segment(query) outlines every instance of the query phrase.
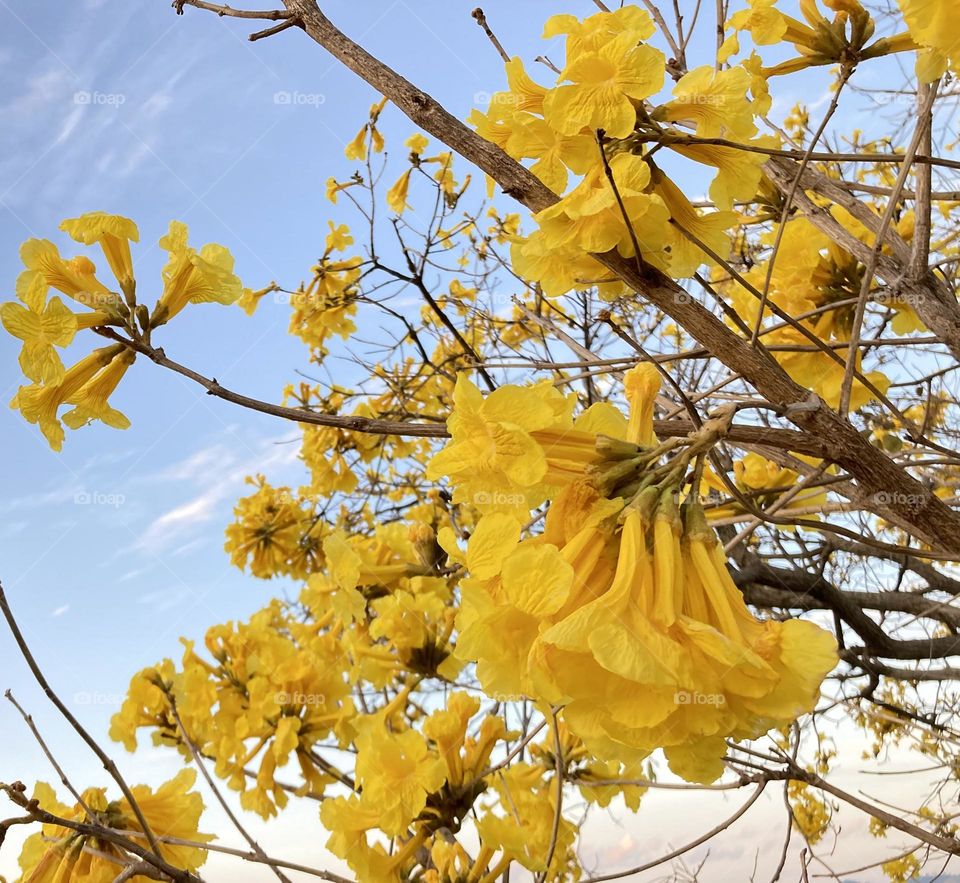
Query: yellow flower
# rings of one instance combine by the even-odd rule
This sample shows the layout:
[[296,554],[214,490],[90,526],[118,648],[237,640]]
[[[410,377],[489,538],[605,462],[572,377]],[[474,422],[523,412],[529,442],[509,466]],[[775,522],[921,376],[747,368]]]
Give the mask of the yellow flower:
[[134,289],[134,278],[130,242],[139,242],[139,233],[135,223],[127,218],[102,212],[91,212],[76,218],[63,221],[60,228],[78,242],[88,245],[99,243],[115,277],[125,293],[132,297]]
[[[669,273],[676,278],[689,278],[705,263],[713,263],[713,259],[692,240],[698,240],[720,257],[726,259],[731,248],[729,230],[737,224],[738,215],[731,211],[699,212],[672,180],[657,169],[653,176],[655,184],[654,191],[665,204],[676,227],[674,238],[670,245]],[[692,239],[684,235],[684,231],[692,235]]]
[[550,468],[549,457],[533,434],[540,430],[572,424],[568,415],[574,401],[562,395],[549,383],[530,388],[510,386],[499,388],[485,398],[465,374],[459,374],[454,393],[455,409],[447,423],[453,439],[430,461],[426,475],[433,480],[445,475],[450,477],[456,486],[456,497],[484,510],[527,510],[542,499]]
[[424,724],[423,731],[425,736],[435,744],[445,767],[445,777],[453,787],[464,783],[464,758],[461,753],[463,749],[470,720],[480,709],[480,700],[461,691],[449,695],[446,700],[445,707],[432,713]]
[[463,609],[458,621],[460,632],[456,653],[463,659],[478,660],[477,673],[487,693],[501,698],[535,694],[527,658],[544,622],[564,606],[574,585],[574,570],[554,545],[518,544],[503,561],[502,570],[488,590],[469,583],[462,584]]
[[412,168],[405,171],[401,176],[389,190],[386,197],[388,207],[397,214],[402,214],[407,207],[408,209],[407,199],[410,177],[413,170]]
[[696,135],[703,138],[723,137],[735,140],[751,138],[756,132],[752,107],[745,94],[751,83],[750,73],[742,67],[735,67],[717,72],[712,66],[702,66],[689,72],[678,81],[673,91],[674,99],[659,107],[652,114],[654,119],[675,122],[687,122],[695,125]]
[[627,4],[612,12],[599,12],[581,21],[571,14],[559,14],[547,19],[542,37],[549,38],[562,34],[567,34],[567,54],[579,54],[597,50],[616,38],[624,37],[635,43],[649,39],[655,32],[653,21],[648,12],[633,4]]
[[562,247],[549,243],[545,234],[538,230],[511,244],[511,260],[513,268],[523,278],[539,284],[546,296],[557,297],[573,289],[599,287],[601,294],[615,296],[625,291],[623,283],[611,277],[609,272],[593,258],[574,245]]
[[285,574],[302,578],[316,567],[318,559],[322,560],[321,543],[323,538],[316,532],[310,533],[311,523],[310,514],[302,508],[287,488],[276,488],[267,484],[260,475],[257,479],[247,479],[258,488],[255,493],[240,500],[234,510],[235,522],[227,527],[225,548],[231,557],[231,563],[242,569],[249,565],[253,576],[266,579]]
[[420,133],[416,133],[408,138],[405,142],[405,146],[409,148],[412,154],[419,156],[425,152],[429,144],[428,139]]
[[[710,184],[709,195],[719,210],[730,210],[736,201],[749,201],[756,195],[762,175],[762,167],[767,158],[764,154],[746,149],[710,144],[671,144],[670,149],[692,160],[718,168],[718,174]],[[766,148],[778,146],[775,138],[768,136],[761,136],[748,144]]]
[[831,819],[831,812],[828,804],[804,782],[798,781],[791,781],[788,785],[788,795],[793,823],[797,829],[801,831],[805,841],[811,844],[815,844],[820,841],[827,830]]
[[376,828],[379,822],[379,810],[355,794],[348,797],[338,797],[325,800],[321,806],[320,815],[322,824],[332,833],[326,845],[331,852],[347,861],[362,883],[391,883],[397,879],[392,859],[380,844],[368,845],[367,831]]
[[478,109],[473,109],[467,118],[468,122],[476,128],[480,136],[505,150],[516,125],[516,102],[511,93],[505,92],[493,94],[487,111],[483,112]]
[[[561,707],[567,727],[597,759],[637,762],[662,747],[674,772],[693,781],[710,782],[722,773],[726,739],[752,739],[809,711],[818,696],[820,683],[837,660],[834,637],[807,621],[759,621],[746,605],[727,568],[724,552],[695,500],[684,503],[682,518],[676,494],[686,461],[668,471],[648,471],[672,445],[658,446],[652,429],[653,405],[659,389],[659,374],[651,364],[641,364],[624,377],[631,417],[614,421],[609,405],[587,412],[570,429],[561,425],[526,432],[540,450],[540,477],[553,470],[562,489],[553,499],[541,535],[520,539],[519,521],[507,512],[483,515],[462,559],[470,576],[462,581],[456,654],[473,663],[486,693],[498,697],[522,696]],[[476,414],[480,403],[463,394],[455,400],[452,443],[470,425],[469,438],[480,439],[481,428],[459,420]],[[534,408],[515,388],[502,387],[495,392],[517,410]],[[457,492],[480,472],[474,467],[450,474]],[[529,463],[539,456],[536,448],[516,447]],[[566,463],[565,472],[542,461]]]
[[627,441],[634,442],[644,447],[653,447],[657,441],[653,431],[653,416],[656,397],[661,385],[661,376],[655,365],[645,361],[625,373],[624,378],[625,395],[630,406],[628,425],[624,437]]
[[516,100],[515,110],[543,115],[543,101],[549,90],[532,80],[525,70],[522,61],[519,57],[514,57],[505,64],[505,68],[510,91]]
[[557,193],[562,193],[566,190],[569,169],[577,175],[582,175],[588,172],[592,165],[600,161],[598,144],[591,135],[563,135],[553,128],[544,120],[529,114],[516,114],[515,124],[506,143],[506,151],[516,158],[533,158],[537,160],[531,167],[531,171],[539,177],[549,188]]
[[780,41],[786,35],[788,27],[788,18],[779,10],[775,8],[776,0],[748,0],[749,8],[734,13],[728,22],[728,26],[738,30],[748,30],[756,45],[772,45]]
[[274,282],[262,289],[256,290],[245,288],[236,304],[249,316],[253,315],[265,295],[278,291],[279,287]]
[[414,729],[395,734],[386,729],[378,716],[363,722],[365,726],[357,739],[356,773],[358,782],[363,787],[362,802],[378,811],[378,826],[389,835],[401,835],[425,806],[427,796],[440,788],[445,779],[444,762],[430,750],[423,736]]
[[339,192],[357,184],[357,181],[353,180],[338,183],[334,177],[329,177],[326,182],[326,197],[331,203],[336,204],[337,200],[337,196]]
[[109,405],[108,398],[113,392],[136,357],[132,351],[124,350],[96,375],[85,383],[79,391],[67,398],[66,402],[77,406],[63,415],[63,421],[70,429],[77,429],[94,420],[100,420],[107,425],[117,429],[128,429],[131,423],[126,416]]
[[4,303],[0,308],[0,321],[9,333],[24,342],[19,357],[19,364],[28,379],[48,385],[55,385],[63,379],[64,367],[55,347],[66,347],[73,341],[77,328],[77,317],[55,296],[44,306],[41,295],[40,303],[34,302],[25,307],[13,302]]
[[233,274],[234,258],[225,247],[213,243],[205,245],[198,252],[187,244],[188,228],[183,222],[171,221],[168,234],[160,239],[159,245],[169,253],[169,259],[162,272],[164,283],[163,291],[154,309],[151,321],[154,326],[167,322],[176,315],[189,303],[210,303],[232,304],[243,294],[243,286],[239,278]]
[[87,382],[125,349],[121,344],[95,350],[66,370],[61,381],[55,385],[49,386],[35,384],[27,387],[21,386],[10,407],[19,409],[23,417],[30,423],[37,424],[53,449],[57,451],[61,450],[65,432],[56,414],[60,406],[77,395]]
[[940,0],[897,0],[902,12],[911,36],[925,50],[918,54],[917,69],[922,81],[931,82],[943,74],[948,64],[955,69],[960,65],[960,35],[956,26],[957,4]]
[[292,308],[289,331],[322,354],[326,352],[326,342],[333,333],[347,339],[356,329],[351,317],[356,314],[355,285],[361,274],[361,258],[351,258],[339,261],[331,261],[325,257],[318,266],[314,267],[315,276],[308,285],[302,286],[291,296],[290,303]]
[[[556,815],[557,786],[544,782],[540,768],[524,763],[515,763],[492,779],[492,787],[499,799],[499,813],[491,807],[478,819],[477,826],[482,846],[491,851],[499,851],[531,872],[548,872],[547,879],[555,881],[577,879],[579,868],[574,851],[577,826],[560,814],[555,837],[554,830]],[[548,869],[546,864],[548,856],[552,856]]]
[[610,137],[622,138],[632,134],[636,123],[636,111],[631,101],[649,97],[662,87],[665,75],[665,59],[662,52],[647,44],[637,45],[632,35],[617,37],[591,51],[573,53],[560,76],[561,81],[571,81],[571,85],[561,85],[549,92],[544,100],[544,113],[548,123],[563,134],[574,135],[586,127],[592,130],[601,129]]
[[[22,880],[34,883],[75,883],[91,881],[106,883],[114,879],[129,860],[129,855],[110,841],[86,834],[77,834],[73,829],[53,824],[44,824],[42,832],[29,837],[24,844],[20,857]],[[144,785],[132,787],[131,793],[153,833],[176,839],[205,843],[215,838],[199,831],[198,827],[204,807],[200,794],[191,790],[197,774],[191,770],[184,770],[156,790]],[[143,830],[135,813],[126,798],[108,802],[104,789],[92,788],[82,793],[83,803],[99,816],[90,820],[80,803],[72,807],[60,803],[51,787],[43,782],[37,784],[33,796],[41,808],[63,819],[80,823],[100,822],[111,828],[135,832]],[[196,871],[206,860],[207,852],[204,848],[164,843],[163,857],[173,865],[191,872]]]
[[[193,770],[184,770],[155,790],[145,785],[131,787],[134,798],[154,832],[176,839],[206,842],[213,840],[214,836],[197,832],[204,806],[201,794],[190,790],[195,783],[197,773]],[[177,867],[195,870],[206,861],[207,852],[200,848],[165,843],[163,848],[164,856]],[[126,799],[119,801],[120,810],[127,821],[122,827],[128,830],[141,830]]]
[[570,247],[575,245],[584,251],[601,254],[616,248],[626,257],[633,257],[635,237],[645,258],[661,250],[668,237],[667,210],[658,197],[647,193],[651,178],[648,164],[639,156],[621,153],[610,159],[610,169],[617,188],[616,194],[604,169],[599,163],[592,168],[574,190],[554,205],[538,213],[535,217],[549,246]]
[[365,161],[367,154],[367,136],[369,125],[365,124],[354,138],[348,143],[344,151],[347,159],[359,161]]
[[56,246],[48,240],[30,239],[21,245],[20,255],[27,270],[18,281],[18,288],[29,287],[39,284],[52,287],[91,309],[102,310],[116,316],[122,303],[118,295],[112,292],[95,277],[96,267],[87,257],[81,255],[67,261],[61,257]]

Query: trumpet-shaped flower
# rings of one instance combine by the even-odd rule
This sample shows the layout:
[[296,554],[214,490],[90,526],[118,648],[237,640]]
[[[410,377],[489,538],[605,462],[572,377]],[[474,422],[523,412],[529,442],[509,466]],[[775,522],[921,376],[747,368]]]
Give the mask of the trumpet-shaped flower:
[[37,284],[36,276],[40,277],[42,284],[54,288],[87,307],[117,315],[122,302],[119,296],[108,289],[96,276],[96,267],[87,257],[80,256],[67,260],[61,257],[56,246],[48,240],[30,239],[21,245],[20,255],[27,269],[27,276],[18,281],[18,288],[22,286],[30,287]]
[[748,139],[756,133],[751,103],[745,95],[751,84],[751,77],[748,71],[741,66],[717,72],[712,66],[703,66],[690,71],[679,80],[673,90],[674,99],[657,108],[652,115],[654,119],[694,124],[697,137],[706,138],[726,137],[732,139]]
[[658,197],[647,194],[651,179],[649,165],[640,157],[629,154],[617,154],[609,163],[616,191],[602,165],[593,167],[575,189],[556,204],[538,213],[536,217],[548,245],[563,248],[575,245],[587,252],[604,253],[616,248],[625,256],[633,256],[635,239],[644,256],[659,252],[667,239],[667,210]]
[[730,249],[729,230],[736,225],[738,219],[736,213],[731,211],[701,212],[696,209],[672,180],[657,169],[654,174],[655,192],[661,199],[669,211],[675,234],[670,246],[669,273],[676,278],[686,278],[692,276],[703,263],[713,261],[708,253],[696,243],[701,243],[714,253],[725,259]]
[[19,363],[26,377],[31,380],[48,385],[55,385],[63,379],[64,367],[56,348],[65,347],[71,343],[77,330],[77,317],[55,296],[47,304],[33,302],[26,307],[14,302],[8,302],[0,306],[0,321],[9,333],[24,342],[19,357]]
[[[128,854],[109,839],[76,831],[66,826],[50,823],[43,825],[43,831],[27,838],[20,856],[22,880],[34,883],[106,883],[115,879],[129,860]],[[204,803],[199,793],[190,790],[195,782],[196,772],[184,770],[155,790],[147,786],[134,786],[131,791],[138,809],[153,832],[173,839],[204,843],[215,838],[198,830]],[[108,802],[104,788],[91,788],[84,791],[82,803],[71,807],[61,803],[50,786],[42,782],[37,785],[33,796],[40,808],[67,821],[92,824],[99,822],[110,828],[135,832],[143,831],[138,815],[126,798]],[[163,857],[172,864],[189,872],[195,871],[206,861],[207,851],[201,847],[164,843]],[[87,808],[95,814],[97,818],[88,818]]]
[[544,115],[549,124],[563,134],[575,135],[585,128],[593,130],[602,129],[609,137],[624,138],[633,132],[637,117],[633,102],[647,98],[662,88],[665,75],[665,59],[662,52],[647,44],[637,45],[632,34],[616,38],[590,51],[577,52],[570,56],[560,78],[571,83],[556,87],[544,97]]
[[550,477],[550,457],[532,434],[551,428],[573,427],[569,414],[574,402],[561,394],[551,384],[542,384],[532,388],[502,387],[484,398],[476,386],[462,373],[458,378],[454,394],[455,410],[448,423],[453,440],[430,461],[427,475],[434,479],[446,475],[455,482],[457,499],[464,499],[483,510],[527,510],[542,500]]
[[445,767],[440,757],[430,750],[424,737],[416,730],[407,730],[401,733],[392,733],[385,729],[379,719],[371,719],[357,740],[358,751],[356,768],[358,781],[363,787],[362,803],[378,808],[378,826],[390,835],[400,835],[425,806],[427,795],[439,789],[445,779]]
[[936,0],[897,0],[911,36],[923,49],[918,58],[918,73],[923,81],[931,82],[944,73],[948,64],[955,70],[960,64],[960,35],[956,26],[957,9],[953,3]]
[[162,273],[165,286],[150,318],[153,325],[163,324],[175,316],[189,303],[203,303],[214,302],[228,305],[235,302],[243,295],[243,286],[239,278],[233,273],[234,258],[225,247],[212,243],[205,245],[198,251],[188,245],[188,228],[183,222],[174,221],[170,223],[169,231],[160,241],[160,246],[170,254]]
[[551,38],[563,34],[567,35],[567,45],[568,57],[594,51],[608,44],[612,39],[623,38],[635,44],[648,39],[655,33],[654,21],[647,11],[634,4],[626,4],[611,12],[600,12],[581,20],[570,14],[557,14],[548,19],[543,32],[544,38]]
[[[759,152],[722,145],[702,144],[671,144],[670,148],[680,154],[697,162],[715,167],[719,172],[710,185],[709,195],[720,210],[730,210],[735,202],[749,200],[756,195],[762,175],[761,168],[767,157]],[[775,139],[767,136],[762,136],[749,143],[763,148],[776,147]]]
[[17,394],[11,402],[11,407],[17,408],[28,422],[37,424],[53,449],[59,451],[62,447],[65,433],[56,413],[60,406],[74,398],[89,380],[123,351],[122,344],[95,350],[66,370],[60,382],[51,386],[35,384],[30,386],[21,386]]
[[63,221],[59,227],[78,242],[88,245],[99,244],[115,277],[125,293],[132,295],[134,280],[130,242],[139,242],[139,232],[135,223],[127,218],[102,212],[91,212],[76,218]]
[[117,429],[128,429],[131,423],[126,416],[109,405],[108,398],[115,390],[136,357],[132,351],[126,349],[118,355],[104,368],[82,386],[77,392],[66,399],[67,403],[75,405],[73,409],[63,414],[63,421],[70,429],[77,429],[94,420],[99,420],[107,425]]
[[[542,535],[519,540],[518,522],[507,514],[484,515],[471,539],[464,560],[470,577],[462,582],[457,655],[477,663],[477,674],[487,693],[499,696],[525,696],[560,707],[569,730],[599,759],[638,761],[662,747],[674,771],[694,781],[711,781],[722,773],[726,739],[755,738],[811,709],[822,680],[837,660],[834,638],[809,622],[756,619],[727,571],[725,556],[697,503],[677,504],[678,478],[647,476],[660,451],[652,431],[653,404],[659,388],[659,373],[647,363],[629,371],[624,380],[631,413],[625,427],[603,411],[578,421],[567,437],[551,428],[527,433],[542,451],[550,450],[549,437],[556,432],[558,445],[588,445],[589,427],[611,429],[615,435],[594,435],[593,459],[570,473],[548,511]],[[495,395],[517,397],[517,392],[502,386]],[[456,489],[468,476],[451,474]]]

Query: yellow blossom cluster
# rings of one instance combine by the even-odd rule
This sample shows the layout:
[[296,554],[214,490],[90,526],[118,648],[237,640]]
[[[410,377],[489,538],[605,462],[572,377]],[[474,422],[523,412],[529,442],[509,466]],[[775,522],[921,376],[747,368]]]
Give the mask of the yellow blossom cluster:
[[[208,243],[198,251],[187,244],[187,226],[175,220],[158,244],[170,255],[162,271],[162,290],[152,311],[138,303],[130,244],[140,240],[136,224],[128,218],[96,211],[63,222],[60,228],[79,244],[99,245],[119,292],[98,277],[96,265],[84,254],[65,259],[53,242],[33,238],[24,243],[20,253],[25,267],[15,283],[17,300],[0,304],[0,321],[8,333],[22,341],[19,363],[30,384],[19,388],[11,403],[29,423],[37,425],[53,449],[60,450],[65,437],[64,424],[74,430],[98,420],[113,428],[124,429],[130,425],[127,417],[108,402],[134,360],[137,350],[122,343],[95,349],[66,369],[58,351],[72,345],[79,331],[89,329],[128,333],[132,342],[149,344],[151,332],[177,315],[189,303],[232,303],[241,297],[243,286],[233,272],[234,259],[225,247]],[[86,309],[75,313],[58,296],[48,297],[51,288],[62,293]],[[61,415],[63,406],[73,406]]]
[[[457,490],[476,496],[485,481],[496,502],[512,503],[483,515],[465,550],[447,549],[462,560],[468,575],[461,583],[462,607],[457,619],[457,656],[477,664],[477,674],[487,693],[508,699],[524,696],[562,708],[565,723],[599,759],[641,758],[662,747],[674,772],[693,781],[709,782],[721,775],[727,738],[752,739],[812,709],[822,680],[837,662],[834,637],[807,621],[758,620],[747,608],[726,567],[725,555],[693,494],[678,505],[686,463],[723,427],[708,425],[675,457],[660,465],[661,456],[676,445],[656,446],[652,430],[652,406],[660,375],[647,363],[628,372],[624,380],[631,409],[629,420],[604,419],[606,434],[571,427],[561,401],[534,388],[501,387],[486,399],[462,376],[450,429],[453,440],[430,464],[434,474],[446,474]],[[549,509],[542,534],[523,538],[521,515],[539,500],[546,482],[560,488]]]
[[[770,146],[770,138],[755,138],[754,114],[760,112],[747,93],[761,91],[747,65],[719,71],[708,65],[688,72],[674,86],[673,97],[658,104],[653,101],[665,83],[666,60],[660,51],[645,42],[656,30],[648,12],[635,5],[626,5],[613,12],[601,12],[581,21],[570,15],[556,15],[547,22],[544,37],[566,36],[566,61],[552,89],[534,82],[518,57],[506,63],[509,91],[496,93],[485,113],[475,109],[470,119],[480,133],[518,159],[534,159],[531,169],[551,189],[564,194],[571,173],[580,180],[557,204],[535,215],[539,230],[514,242],[512,264],[527,278],[541,284],[545,293],[552,296],[596,284],[607,297],[623,292],[622,284],[612,282],[591,255],[616,250],[625,257],[639,257],[679,278],[692,276],[714,251],[724,258],[729,250],[729,230],[737,224],[733,201],[754,197],[760,178],[761,154],[709,142],[709,138]],[[709,192],[719,211],[701,213],[655,163],[644,147],[654,141],[682,156],[718,170]]]
[[[518,734],[508,729],[504,717],[482,707],[481,698],[452,690],[438,708],[425,708],[413,696],[421,682],[455,683],[465,663],[453,654],[457,573],[446,566],[433,529],[421,521],[380,526],[371,537],[333,530],[323,541],[324,563],[314,565],[296,606],[273,602],[246,622],[216,626],[207,631],[204,656],[188,641],[179,667],[166,660],[137,674],[111,726],[111,737],[133,751],[140,730],[149,730],[155,743],[176,746],[186,757],[196,750],[213,762],[212,770],[240,794],[241,806],[268,818],[284,808],[292,796],[323,798],[319,817],[331,833],[327,848],[344,858],[362,883],[400,880],[429,853],[432,865],[423,880],[446,883],[468,873],[497,876],[515,862],[535,872],[550,869],[550,879],[567,878],[576,861],[573,849],[578,825],[563,818],[549,865],[556,804],[556,759],[551,735],[532,748],[532,762],[503,768],[495,759]],[[639,769],[592,759],[577,738],[562,728],[562,761],[589,801],[604,806],[621,790],[634,810],[641,791],[605,783]],[[470,812],[476,813],[481,851],[472,856],[452,838]]]
[[311,505],[285,487],[278,488],[268,484],[262,476],[246,480],[257,487],[256,491],[238,502],[234,511],[236,520],[227,528],[226,550],[230,555],[231,563],[243,570],[248,566],[253,575],[264,579],[280,574],[302,579],[315,569],[322,560],[323,525],[318,524]]
[[[760,234],[758,243],[769,248],[765,259],[758,260],[740,276],[743,281],[725,278],[721,270],[714,275],[721,289],[729,294],[739,316],[751,329],[756,325],[763,303],[765,328],[759,338],[793,377],[834,407],[838,405],[845,372],[846,349],[834,348],[836,358],[815,345],[818,339],[825,345],[849,342],[865,268],[853,255],[801,216]],[[912,309],[906,304],[880,295],[884,305],[895,309],[892,328],[901,335],[921,327]],[[858,379],[852,386],[850,404],[854,410],[877,396],[876,392]],[[856,231],[872,246],[874,237],[839,207],[834,212],[849,230]],[[880,393],[885,393],[890,382],[882,371],[876,370],[865,373],[866,380]],[[771,309],[771,305],[778,307],[797,323],[793,325]],[[861,370],[861,355],[857,353],[856,368]],[[766,291],[766,299],[756,295]]]
[[[20,854],[21,880],[27,883],[112,883],[130,861],[130,856],[111,839],[78,831],[65,825],[50,822],[43,825],[42,830],[28,837]],[[191,770],[185,770],[155,790],[145,785],[132,787],[131,791],[137,807],[153,833],[194,845],[168,843],[163,846],[163,857],[174,866],[189,871],[195,871],[206,861],[207,851],[202,847],[214,837],[198,830],[204,805],[200,794],[192,790],[197,774]],[[89,788],[80,795],[82,801],[72,806],[61,803],[52,787],[40,781],[35,787],[32,797],[40,810],[66,822],[103,827],[142,836],[143,830],[136,812],[127,799],[109,800],[105,788]],[[134,883],[145,883],[150,877],[139,874],[129,878]]]

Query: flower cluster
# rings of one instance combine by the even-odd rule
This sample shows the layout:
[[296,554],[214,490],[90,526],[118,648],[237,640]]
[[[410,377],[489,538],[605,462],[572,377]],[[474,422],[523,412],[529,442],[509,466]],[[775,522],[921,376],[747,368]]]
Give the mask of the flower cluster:
[[[99,245],[119,292],[98,277],[96,265],[84,254],[65,259],[52,241],[31,238],[20,249],[25,268],[15,283],[17,299],[0,305],[0,321],[9,333],[23,342],[19,360],[22,371],[31,384],[19,388],[11,403],[28,422],[37,425],[53,449],[60,450],[65,437],[64,425],[74,430],[98,420],[113,428],[124,429],[130,425],[126,416],[109,404],[109,399],[136,358],[136,349],[123,343],[95,349],[66,369],[58,351],[71,345],[80,330],[97,329],[118,338],[117,331],[127,332],[130,344],[149,343],[152,330],[171,320],[190,303],[231,303],[242,297],[242,284],[233,271],[234,259],[224,247],[209,243],[198,251],[187,244],[187,226],[175,220],[159,244],[170,256],[162,272],[162,290],[152,311],[138,303],[130,244],[140,241],[137,226],[130,218],[95,211],[63,222],[60,229],[82,245]],[[58,296],[48,297],[51,288],[65,295],[85,309],[74,313]],[[64,406],[73,406],[61,415]]]
[[[49,823],[25,841],[20,857],[21,879],[28,883],[109,883],[117,878],[130,861],[130,855],[109,838],[79,832],[65,825]],[[164,843],[163,856],[170,864],[187,871],[196,871],[206,860],[207,852],[202,845],[214,839],[212,835],[199,832],[200,819],[204,806],[200,794],[192,790],[197,774],[191,770],[184,770],[155,790],[143,785],[130,789],[136,806],[153,833],[181,843]],[[81,794],[81,803],[71,806],[61,803],[48,783],[39,782],[35,787],[32,798],[42,811],[70,823],[103,826],[107,828],[142,836],[143,830],[136,811],[127,799],[109,800],[104,788],[89,788]],[[129,878],[135,883],[149,879],[144,874]]]
[[[517,237],[513,249],[514,266],[551,296],[597,284],[607,297],[622,292],[622,285],[607,278],[601,266],[590,255],[616,250],[625,257],[639,257],[679,278],[692,276],[714,251],[724,258],[729,250],[728,232],[737,222],[732,203],[756,194],[763,155],[728,145],[707,143],[708,138],[768,146],[770,138],[757,138],[753,117],[764,109],[754,101],[762,90],[746,65],[716,72],[711,65],[692,70],[676,82],[671,99],[656,103],[654,98],[664,87],[666,61],[661,51],[644,42],[655,33],[649,13],[632,4],[613,12],[600,12],[582,21],[565,14],[549,19],[544,36],[566,35],[566,62],[553,89],[538,84],[526,73],[518,57],[506,64],[509,91],[495,94],[486,112],[475,110],[470,118],[480,133],[518,159],[534,159],[531,169],[549,188],[563,194],[572,172],[580,181],[557,204],[535,215],[540,228],[528,237]],[[647,143],[661,144],[679,155],[718,170],[709,191],[719,211],[705,213],[695,208],[648,154]]]
[[[563,708],[563,721],[597,758],[641,758],[662,747],[674,772],[692,781],[709,782],[721,775],[727,738],[750,739],[790,722],[813,707],[822,679],[836,664],[835,639],[812,623],[799,620],[758,620],[746,606],[727,569],[724,554],[693,493],[678,506],[687,463],[722,433],[723,417],[707,423],[676,456],[660,464],[661,457],[677,445],[656,445],[652,433],[652,401],[659,387],[659,373],[646,363],[624,377],[632,413],[611,434],[583,431],[560,419],[550,422],[548,408],[534,412],[535,390],[505,386],[479,404],[480,393],[464,379],[450,428],[454,440],[432,463],[434,471],[448,475],[457,489],[491,478],[524,501],[547,480],[561,487],[551,504],[542,534],[523,538],[517,508],[483,515],[462,557],[470,578],[463,580],[457,655],[475,663],[484,690],[493,695],[530,698]],[[604,422],[608,432],[618,424],[608,417]],[[517,471],[515,463],[530,464],[530,469]]]

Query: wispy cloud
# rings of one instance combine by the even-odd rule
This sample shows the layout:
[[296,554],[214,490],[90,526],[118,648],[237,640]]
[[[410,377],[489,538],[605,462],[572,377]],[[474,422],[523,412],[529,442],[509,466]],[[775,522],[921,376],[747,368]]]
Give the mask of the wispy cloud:
[[246,477],[258,471],[269,471],[296,462],[299,451],[297,445],[278,445],[275,439],[262,442],[246,459],[240,459],[224,445],[218,443],[199,450],[182,460],[162,470],[146,480],[169,483],[175,481],[201,486],[202,490],[155,518],[142,533],[136,547],[155,554],[169,550],[173,543],[187,539],[170,554],[183,555],[199,547],[195,534],[197,526],[210,522],[216,516],[226,522],[229,507],[242,494]]

